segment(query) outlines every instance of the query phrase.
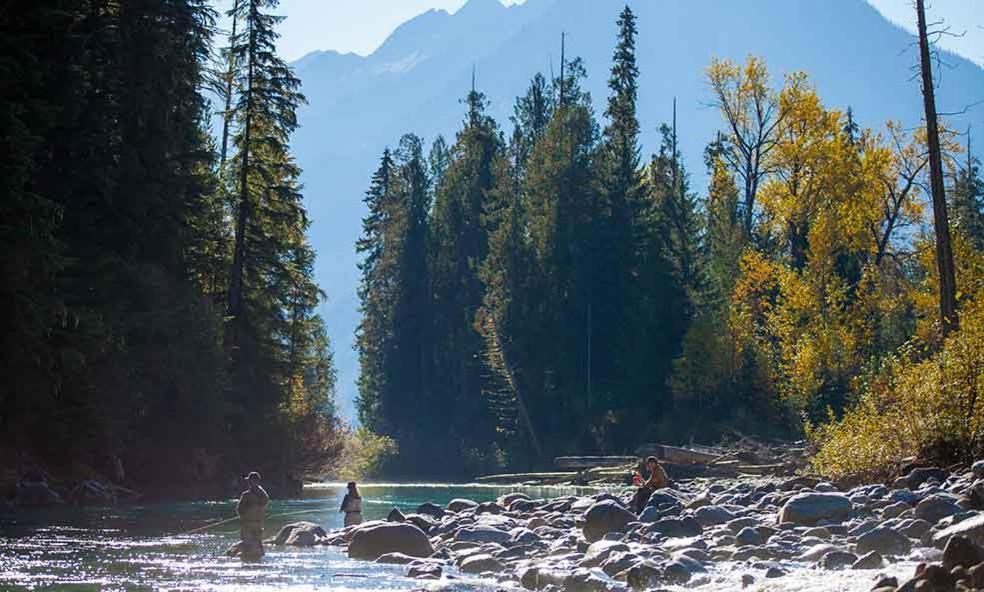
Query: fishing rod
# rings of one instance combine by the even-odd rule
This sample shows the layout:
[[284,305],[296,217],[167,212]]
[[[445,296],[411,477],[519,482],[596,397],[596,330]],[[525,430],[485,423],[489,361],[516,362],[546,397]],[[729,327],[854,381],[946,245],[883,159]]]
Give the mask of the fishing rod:
[[[239,516],[227,519],[218,522],[193,529],[186,532],[180,533],[176,536],[185,536],[201,532],[240,520]],[[266,517],[268,518],[277,518],[281,517],[326,511],[326,509],[322,508],[318,509],[303,510],[291,512],[276,514]]]

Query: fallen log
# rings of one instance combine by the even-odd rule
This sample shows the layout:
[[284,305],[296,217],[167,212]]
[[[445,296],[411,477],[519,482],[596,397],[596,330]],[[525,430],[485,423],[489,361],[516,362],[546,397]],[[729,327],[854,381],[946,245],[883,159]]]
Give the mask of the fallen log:
[[554,459],[554,463],[558,468],[569,469],[587,469],[603,467],[619,467],[636,463],[639,458],[632,456],[562,456]]
[[641,456],[645,457],[651,455],[662,461],[678,464],[704,465],[709,464],[720,458],[720,454],[705,452],[672,446],[657,444],[643,444],[637,449],[637,453]]
[[578,472],[537,472],[535,473],[519,473],[490,475],[478,477],[474,480],[479,483],[520,483],[525,481],[548,480],[558,480],[562,481],[576,478]]
[[760,475],[773,474],[777,475],[795,471],[795,467],[785,463],[778,464],[756,465],[739,465],[733,468],[738,472],[742,473]]

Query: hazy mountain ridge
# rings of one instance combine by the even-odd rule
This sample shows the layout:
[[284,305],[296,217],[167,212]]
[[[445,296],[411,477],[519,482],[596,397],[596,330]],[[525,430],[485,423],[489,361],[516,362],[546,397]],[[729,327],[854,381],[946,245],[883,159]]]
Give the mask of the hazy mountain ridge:
[[[324,311],[335,344],[342,409],[350,409],[358,363],[350,344],[358,319],[355,291],[358,276],[353,243],[361,230],[362,196],[380,153],[406,132],[418,133],[429,142],[440,132],[451,142],[464,110],[458,102],[468,89],[474,67],[478,86],[491,100],[491,111],[508,134],[512,103],[534,73],[559,67],[560,31],[568,32],[567,56],[582,56],[589,75],[588,83],[599,117],[603,110],[617,14],[625,2],[594,0],[533,0],[507,9],[496,0],[470,0],[458,13],[430,10],[404,23],[372,54],[366,57],[329,51],[312,53],[294,63],[310,104],[300,113],[302,127],[293,144],[304,173],[305,193],[313,223],[312,240],[319,253],[317,277],[331,298]],[[643,154],[656,148],[658,124],[669,119],[672,98],[676,95],[682,150],[698,187],[703,186],[702,148],[721,124],[717,112],[705,104],[710,99],[702,75],[713,56],[742,60],[747,53],[765,57],[775,75],[799,69],[808,72],[828,105],[853,108],[860,124],[878,128],[890,117],[911,126],[918,124],[921,106],[918,84],[910,79],[916,53],[904,51],[911,42],[910,34],[888,21],[864,0],[831,0],[823,3],[764,0],[753,5],[713,0],[629,1],[638,16],[639,115],[643,128]],[[952,69],[944,69],[937,99],[941,112],[956,111],[984,97],[984,70],[967,60],[948,54]],[[949,118],[959,128],[984,113],[980,105],[964,116]]]

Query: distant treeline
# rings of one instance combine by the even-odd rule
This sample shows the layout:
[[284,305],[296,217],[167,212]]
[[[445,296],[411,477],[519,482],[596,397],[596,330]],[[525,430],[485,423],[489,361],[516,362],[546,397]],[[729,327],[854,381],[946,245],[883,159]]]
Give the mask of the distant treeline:
[[[450,146],[439,136],[425,156],[422,139],[410,133],[382,154],[365,199],[368,209],[360,242],[362,320],[358,330],[361,371],[357,404],[361,420],[370,430],[394,438],[400,452],[385,469],[392,474],[455,475],[542,464],[559,453],[626,452],[645,440],[713,440],[733,430],[791,436],[870,399],[872,385],[884,385],[903,354],[912,362],[928,359],[939,345],[933,241],[921,188],[927,169],[926,133],[891,122],[879,133],[862,127],[852,112],[825,107],[804,73],[791,73],[775,88],[762,60],[750,57],[745,65],[715,60],[706,71],[710,93],[722,116],[722,130],[704,150],[709,182],[706,195],[693,193],[678,150],[675,126],[663,125],[660,150],[644,160],[639,152],[635,15],[627,7],[618,19],[607,106],[600,124],[582,87],[585,72],[579,59],[561,59],[560,75],[550,81],[538,73],[515,105],[508,135],[486,112],[486,97],[475,88],[466,95],[463,126]],[[962,305],[967,311],[984,282],[980,251],[984,246],[984,222],[977,162],[969,158],[948,160],[950,207]],[[944,130],[942,140],[949,155],[960,153],[955,134]]]
[[[119,474],[108,469],[121,457],[127,484],[190,495],[227,492],[237,472],[253,467],[270,475],[275,493],[286,478],[336,453],[332,356],[323,324],[315,312],[321,293],[311,277],[314,255],[306,238],[308,223],[288,139],[296,127],[295,109],[304,100],[291,69],[275,54],[275,0],[237,0],[229,15],[235,29],[226,48],[213,48],[216,14],[206,0],[75,0],[25,3],[0,13],[0,92],[2,96],[2,196],[0,200],[0,336],[0,445],[5,465],[37,466],[65,479]],[[213,141],[208,95],[224,100],[222,144]]]

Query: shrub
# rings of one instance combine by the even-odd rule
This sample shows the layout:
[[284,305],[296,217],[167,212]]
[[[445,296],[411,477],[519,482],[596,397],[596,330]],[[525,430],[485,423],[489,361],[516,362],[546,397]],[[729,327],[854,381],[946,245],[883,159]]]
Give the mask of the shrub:
[[387,436],[376,434],[363,425],[354,430],[350,428],[345,429],[343,450],[337,467],[334,473],[337,478],[344,481],[369,479],[378,476],[381,469],[387,460],[395,456],[397,452],[397,446],[394,440]]
[[984,305],[979,291],[978,297],[965,303],[961,311],[960,329],[948,336],[938,351],[927,357],[923,348],[912,345],[905,347],[866,384],[860,402],[841,419],[816,428],[808,428],[809,435],[818,448],[812,464],[818,472],[830,478],[886,478],[892,476],[911,457],[943,463],[973,460],[984,452],[984,399],[980,395],[984,389]]

